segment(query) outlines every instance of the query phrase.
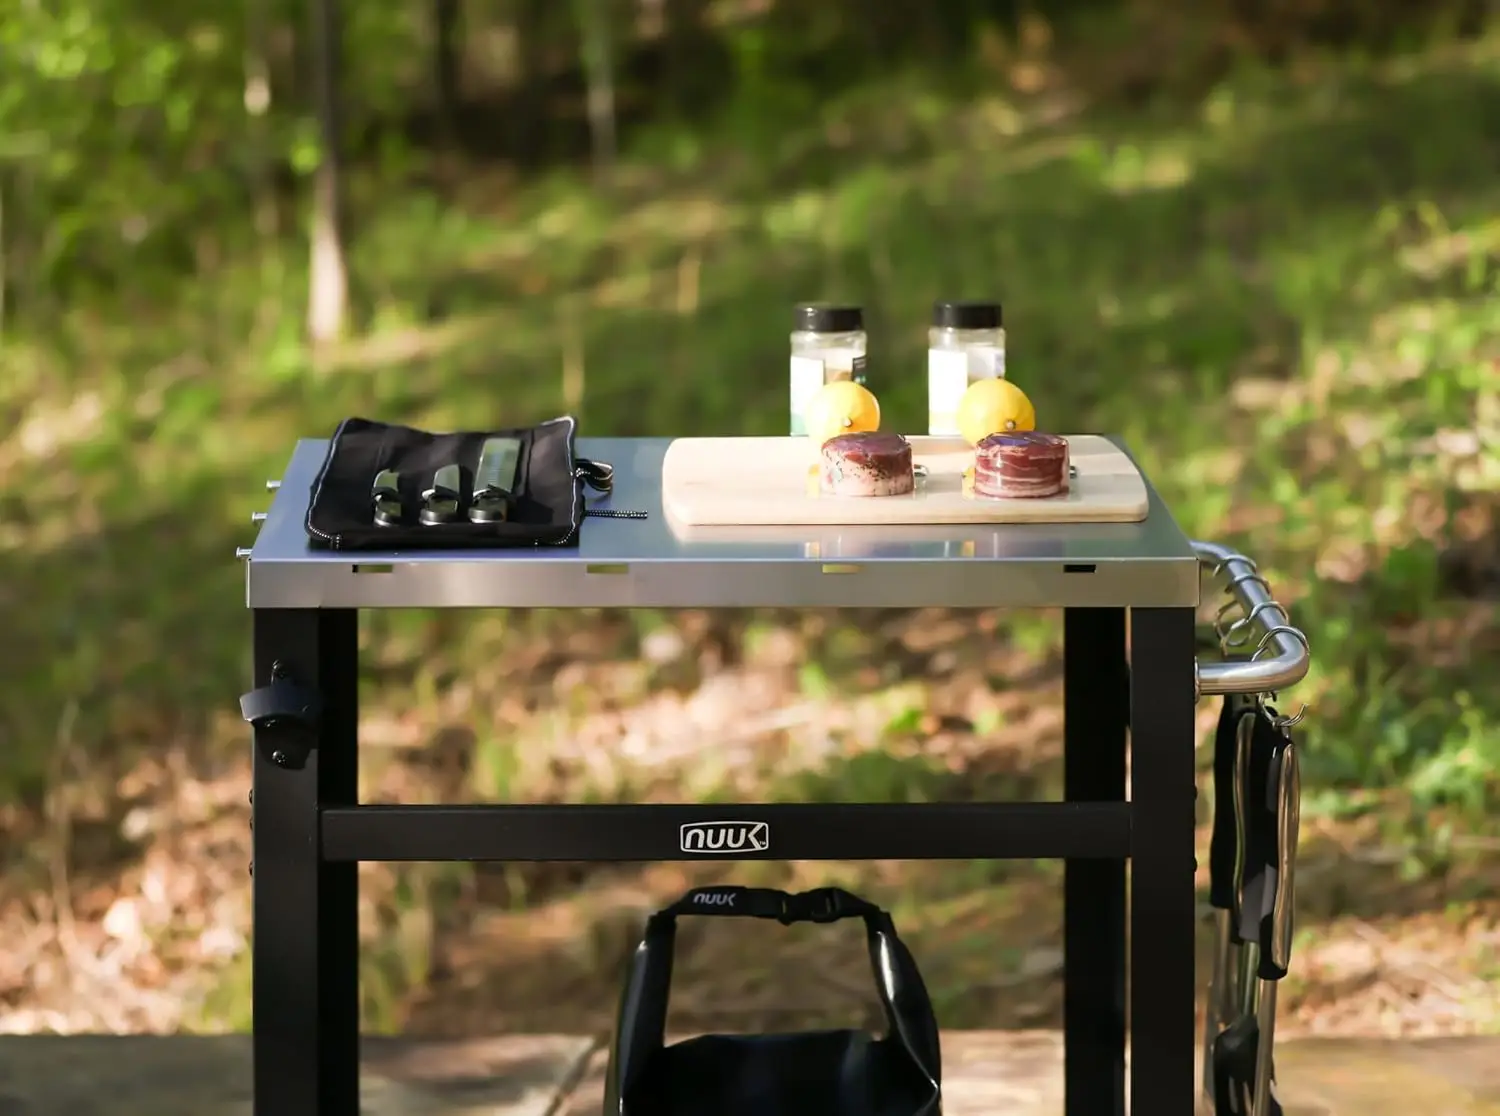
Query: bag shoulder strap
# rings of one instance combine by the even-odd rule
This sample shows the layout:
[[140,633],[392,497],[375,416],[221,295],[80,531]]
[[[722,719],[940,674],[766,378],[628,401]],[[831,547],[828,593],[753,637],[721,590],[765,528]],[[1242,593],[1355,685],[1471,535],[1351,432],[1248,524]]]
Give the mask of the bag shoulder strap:
[[828,887],[795,894],[775,889],[734,886],[712,886],[693,889],[653,916],[653,920],[673,921],[682,916],[739,917],[773,920],[785,925],[796,923],[826,924],[849,918],[862,918],[874,929],[889,931],[891,924],[890,917],[881,908],[840,888]]
[[854,917],[864,920],[872,972],[893,1040],[901,1045],[936,1089],[941,1079],[941,1057],[938,1030],[930,998],[914,960],[885,910],[840,888],[822,888],[795,894],[774,889],[727,886],[698,887],[648,918],[643,941],[633,957],[622,996],[610,1063],[606,1104],[607,1116],[621,1116],[624,1096],[640,1078],[653,1054],[664,1047],[677,921],[682,916],[758,918],[789,925],[797,922],[830,923]]

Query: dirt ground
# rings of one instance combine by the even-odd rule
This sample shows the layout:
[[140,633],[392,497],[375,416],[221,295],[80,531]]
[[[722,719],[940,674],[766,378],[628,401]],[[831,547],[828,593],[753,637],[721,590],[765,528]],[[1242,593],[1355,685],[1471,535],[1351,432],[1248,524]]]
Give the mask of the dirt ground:
[[[541,691],[492,701],[450,684],[413,714],[366,702],[366,800],[457,801],[509,794],[523,800],[685,797],[710,784],[740,800],[791,789],[802,797],[892,798],[928,779],[927,797],[1052,797],[1061,732],[1056,661],[1014,640],[996,640],[987,622],[925,613],[863,638],[887,641],[884,663],[907,660],[884,678],[840,673],[838,648],[820,642],[824,676],[809,676],[804,651],[824,635],[769,621],[728,641],[709,616],[629,637],[642,654],[624,655],[605,630],[521,635],[504,644],[505,675],[546,678]],[[876,863],[860,865],[444,866],[362,866],[367,1018],[372,1029],[437,1034],[600,1033],[610,1026],[621,968],[645,914],[692,884],[718,878],[800,888],[836,880],[891,906],[926,975],[943,1020],[955,1026],[1028,1029],[1056,1026],[1060,1007],[1058,866]],[[58,781],[46,809],[0,818],[14,867],[0,885],[0,1032],[223,1030],[248,1021],[249,771],[244,729],[227,713],[222,723],[115,770],[83,767],[75,751],[60,745]],[[1386,811],[1366,807],[1306,817],[1299,866],[1299,936],[1282,1008],[1284,1033],[1384,1036],[1474,1034],[1500,1025],[1500,862],[1493,839],[1441,826],[1438,852],[1393,838]],[[674,987],[675,1025],[692,1028],[864,1018],[874,1007],[859,928],[717,923],[684,929]],[[509,724],[515,751],[497,751],[493,726],[476,728],[475,707]],[[1010,683],[977,708],[976,679],[1003,673]],[[920,674],[921,702],[889,696]]]

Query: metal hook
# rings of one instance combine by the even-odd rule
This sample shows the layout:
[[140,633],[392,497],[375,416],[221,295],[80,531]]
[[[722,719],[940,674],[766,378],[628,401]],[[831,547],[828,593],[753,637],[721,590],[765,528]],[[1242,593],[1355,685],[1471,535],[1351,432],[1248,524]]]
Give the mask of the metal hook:
[[1246,582],[1254,581],[1260,584],[1265,590],[1268,597],[1273,595],[1273,591],[1265,578],[1257,570],[1253,570],[1237,575],[1226,582],[1225,591],[1232,593],[1237,586]]
[[[1249,630],[1263,611],[1273,609],[1285,612],[1277,601],[1272,600],[1261,602],[1255,605],[1248,614],[1230,626],[1222,641],[1228,647],[1241,647],[1247,645],[1249,641]],[[1240,639],[1230,639],[1238,632],[1246,632],[1245,637]]]
[[1223,622],[1225,618],[1230,612],[1238,607],[1239,602],[1233,598],[1221,606],[1216,613],[1213,622],[1214,633],[1222,645],[1229,632],[1233,630],[1238,621],[1226,627]]
[[1257,563],[1245,555],[1236,553],[1220,561],[1214,566],[1210,576],[1216,579],[1230,563],[1238,561],[1248,566],[1252,573],[1258,569]]
[[1227,626],[1224,625],[1224,619],[1233,610],[1241,606],[1239,599],[1233,595],[1233,591],[1239,584],[1249,581],[1256,581],[1266,590],[1267,596],[1271,596],[1271,589],[1266,580],[1255,571],[1237,576],[1224,587],[1224,593],[1230,594],[1230,599],[1220,606],[1215,615],[1213,624],[1216,635],[1222,644],[1230,632],[1237,630],[1244,621],[1243,617]]
[[1279,699],[1276,692],[1255,695],[1255,704],[1260,711],[1265,714],[1276,729],[1284,731],[1302,723],[1308,712],[1308,706],[1304,703],[1295,714],[1287,715],[1271,711],[1268,707],[1270,703]]
[[[1252,661],[1257,660],[1270,649],[1276,634],[1284,633],[1297,639],[1311,655],[1310,643],[1304,632],[1290,625],[1276,625],[1267,629],[1252,656]],[[1286,730],[1302,722],[1306,715],[1308,708],[1304,703],[1297,713],[1289,716],[1278,713],[1271,718],[1275,727],[1280,730]],[[1277,701],[1277,694],[1273,692],[1257,696],[1257,703],[1264,709],[1267,701]]]
[[1278,730],[1285,730],[1300,724],[1304,719],[1308,710],[1307,704],[1303,704],[1296,714],[1288,716],[1279,714],[1271,719]]
[[1275,636],[1280,633],[1285,633],[1297,639],[1311,655],[1310,644],[1307,637],[1301,630],[1289,625],[1274,625],[1266,630],[1252,657],[1252,661],[1257,660],[1268,650]]

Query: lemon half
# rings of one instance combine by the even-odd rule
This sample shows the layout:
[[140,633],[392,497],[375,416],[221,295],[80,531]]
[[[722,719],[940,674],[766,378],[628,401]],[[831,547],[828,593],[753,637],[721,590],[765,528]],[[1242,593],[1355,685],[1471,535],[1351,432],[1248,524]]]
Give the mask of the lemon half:
[[820,447],[831,438],[844,434],[879,430],[880,408],[876,396],[862,385],[851,381],[836,381],[824,385],[805,405],[803,417],[805,429],[813,444]]
[[995,378],[979,380],[970,385],[960,400],[956,412],[956,422],[959,432],[970,445],[976,445],[990,434],[1034,430],[1036,426],[1036,414],[1032,403],[1023,391],[1009,380]]

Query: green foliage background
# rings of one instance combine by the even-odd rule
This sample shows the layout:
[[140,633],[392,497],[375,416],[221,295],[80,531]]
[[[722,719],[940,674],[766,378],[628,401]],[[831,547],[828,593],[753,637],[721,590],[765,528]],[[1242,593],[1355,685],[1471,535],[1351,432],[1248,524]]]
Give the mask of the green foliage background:
[[[1240,544],[1261,559],[1315,641],[1309,769],[1335,810],[1399,789],[1419,818],[1448,803],[1478,814],[1494,797],[1500,738],[1494,547],[1500,132],[1497,48],[1473,5],[1296,1],[1026,5],[962,0],[872,8],[849,0],[742,5],[666,0],[660,13],[620,3],[468,5],[460,11],[459,97],[441,98],[433,6],[346,4],[345,101],[353,313],[350,342],[315,359],[302,342],[307,177],[321,156],[310,104],[309,10],[296,3],[17,2],[0,13],[1,418],[0,600],[11,637],[0,649],[1,792],[17,802],[39,801],[62,724],[100,765],[176,737],[241,742],[221,721],[245,674],[246,622],[232,550],[293,442],[354,411],[441,425],[465,420],[483,398],[511,421],[575,409],[591,433],[777,432],[788,303],[806,296],[855,296],[871,310],[883,401],[900,424],[920,422],[922,325],[933,297],[996,292],[1006,301],[1016,378],[1061,425],[1125,433],[1191,532]],[[586,96],[609,76],[622,140],[614,162],[590,173]],[[409,640],[459,661],[475,636],[390,617],[371,628],[373,642]]]

